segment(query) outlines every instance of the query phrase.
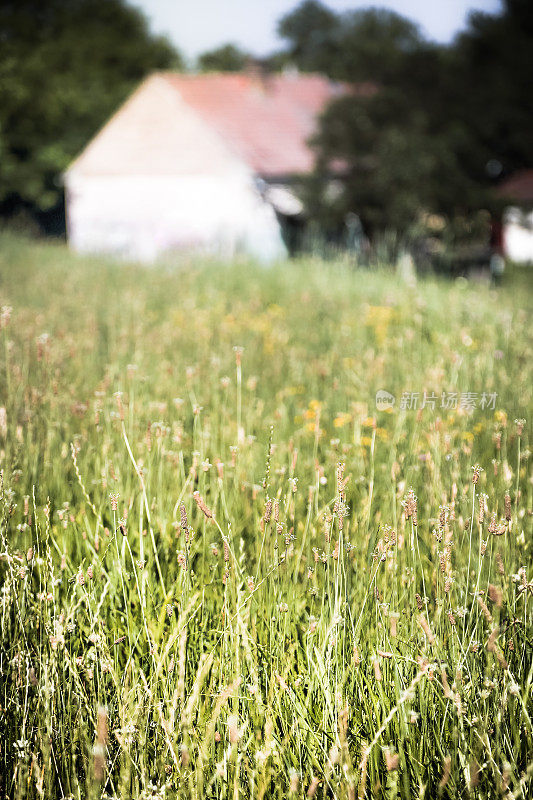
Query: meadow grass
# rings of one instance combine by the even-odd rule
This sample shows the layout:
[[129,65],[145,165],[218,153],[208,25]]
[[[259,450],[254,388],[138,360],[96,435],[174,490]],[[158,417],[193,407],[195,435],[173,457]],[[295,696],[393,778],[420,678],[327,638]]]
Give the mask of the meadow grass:
[[[389,268],[353,269],[346,263],[326,264],[310,259],[265,269],[244,262],[226,265],[186,260],[149,269],[73,257],[62,244],[33,244],[5,236],[0,240],[0,398],[1,494],[0,793],[18,798],[477,798],[530,796],[533,770],[531,559],[532,480],[528,469],[531,401],[531,297],[523,290],[430,279],[406,284]],[[396,396],[392,409],[377,409],[374,396],[383,388]]]

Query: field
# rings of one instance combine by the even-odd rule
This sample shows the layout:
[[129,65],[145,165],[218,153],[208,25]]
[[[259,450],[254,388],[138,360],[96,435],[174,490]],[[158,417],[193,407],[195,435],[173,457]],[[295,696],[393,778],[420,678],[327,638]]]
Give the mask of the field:
[[75,257],[59,244],[27,243],[5,235],[0,241],[0,440],[2,469],[0,555],[0,795],[12,798],[340,798],[519,798],[532,796],[532,483],[529,468],[532,397],[531,299],[525,278],[497,287],[427,278],[415,284],[385,267],[356,271],[347,264],[304,260],[266,270],[243,262],[229,266],[189,261],[146,269]]

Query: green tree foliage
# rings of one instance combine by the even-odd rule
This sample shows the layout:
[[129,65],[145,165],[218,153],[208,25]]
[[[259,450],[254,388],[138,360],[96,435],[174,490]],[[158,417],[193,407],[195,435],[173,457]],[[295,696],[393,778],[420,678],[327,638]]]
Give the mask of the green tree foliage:
[[[394,13],[371,9],[335,15],[319,3],[309,0],[281,21],[278,31],[288,39],[288,51],[294,63],[303,70],[321,70],[334,79],[355,83],[371,81],[376,89],[371,94],[355,94],[336,100],[323,116],[316,144],[319,155],[319,171],[308,186],[318,218],[341,221],[348,210],[359,212],[368,231],[391,227],[402,231],[416,222],[423,212],[438,212],[451,220],[470,215],[475,210],[498,205],[494,192],[494,178],[533,164],[533,109],[528,81],[531,44],[533,40],[532,7],[528,0],[506,0],[499,15],[473,14],[464,33],[447,48],[425,41],[415,25]],[[326,188],[333,164],[343,168],[342,188],[333,199]]]
[[[467,154],[474,171],[474,175],[482,173],[489,159],[500,161],[502,174],[533,166],[533,96],[531,90],[531,56],[533,45],[533,4],[528,0],[505,0],[503,13],[497,16],[478,12],[472,13],[467,30],[459,36],[454,48],[453,77],[455,106],[453,112],[472,133],[472,139],[477,145],[477,152]],[[468,90],[468,103],[464,96]]]
[[278,34],[288,41],[287,55],[300,70],[321,72],[336,80],[379,81],[390,80],[401,66],[404,55],[416,49],[422,42],[421,34],[415,24],[398,14],[389,10],[370,8],[336,14],[317,0],[306,0],[279,22]]
[[245,68],[250,58],[250,54],[237,47],[236,45],[229,43],[218,48],[205,52],[198,57],[198,68],[203,71],[238,72]]
[[317,0],[305,0],[292,12],[283,17],[279,23],[278,28],[279,35],[288,41],[287,55],[302,71],[315,71],[331,74],[335,54],[334,50],[338,34],[339,22],[337,15]]
[[24,208],[38,215],[61,207],[62,189],[59,177],[71,160],[143,77],[152,70],[182,66],[181,57],[166,40],[150,34],[145,16],[120,0],[4,0],[0,6],[0,158],[2,178],[0,185],[0,211],[5,214]]

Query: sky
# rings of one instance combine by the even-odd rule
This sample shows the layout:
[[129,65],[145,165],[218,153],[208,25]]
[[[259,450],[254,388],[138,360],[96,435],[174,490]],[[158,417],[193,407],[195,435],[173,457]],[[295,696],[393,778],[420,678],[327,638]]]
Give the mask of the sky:
[[[141,8],[150,21],[151,28],[155,33],[166,34],[188,60],[192,60],[200,53],[231,41],[255,55],[265,55],[282,46],[282,42],[276,37],[276,24],[279,19],[298,5],[300,0],[130,0],[131,4]],[[450,41],[456,32],[463,27],[469,11],[475,9],[493,13],[500,8],[500,0],[385,0],[375,4],[368,0],[326,0],[325,4],[334,10],[339,11],[376,5],[396,11],[418,23],[427,37],[440,42]]]

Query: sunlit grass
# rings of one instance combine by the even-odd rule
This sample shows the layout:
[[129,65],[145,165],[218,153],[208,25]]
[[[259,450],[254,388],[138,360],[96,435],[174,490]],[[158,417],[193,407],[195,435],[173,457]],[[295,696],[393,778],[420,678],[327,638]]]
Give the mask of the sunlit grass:
[[[525,291],[427,279],[411,286],[386,267],[355,271],[346,263],[328,264],[307,260],[266,270],[246,263],[227,265],[183,261],[150,269],[74,257],[61,245],[32,244],[3,237],[0,252],[0,299],[3,306],[0,372],[0,427],[2,471],[0,701],[0,790],[9,797],[219,797],[528,797],[533,746],[531,718],[531,529],[532,485],[528,462],[531,377],[530,298]],[[392,409],[378,410],[374,398],[380,389],[397,397]]]

